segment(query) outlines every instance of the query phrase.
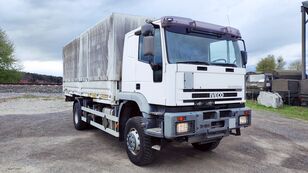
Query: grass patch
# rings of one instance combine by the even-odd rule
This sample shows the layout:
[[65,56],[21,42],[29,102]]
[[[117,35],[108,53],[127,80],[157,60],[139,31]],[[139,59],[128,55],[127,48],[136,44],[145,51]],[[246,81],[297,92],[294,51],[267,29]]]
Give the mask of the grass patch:
[[289,118],[297,119],[306,120],[308,121],[308,109],[307,107],[291,106],[287,105],[283,105],[283,107],[275,109],[276,108],[266,107],[262,105],[260,105],[255,101],[247,100],[246,105],[252,109],[258,110],[262,110],[274,112]]

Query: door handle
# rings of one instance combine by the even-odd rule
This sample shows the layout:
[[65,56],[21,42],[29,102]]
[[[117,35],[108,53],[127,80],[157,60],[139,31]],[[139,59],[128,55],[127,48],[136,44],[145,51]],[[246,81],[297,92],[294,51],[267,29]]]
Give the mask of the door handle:
[[136,86],[136,90],[140,90],[141,87],[139,83],[137,83]]

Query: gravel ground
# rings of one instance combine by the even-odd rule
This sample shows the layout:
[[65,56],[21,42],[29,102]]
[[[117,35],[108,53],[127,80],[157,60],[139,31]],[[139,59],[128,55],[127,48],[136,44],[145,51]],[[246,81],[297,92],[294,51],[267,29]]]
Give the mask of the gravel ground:
[[[31,100],[17,98],[6,101],[0,103],[1,116],[0,117],[0,172],[72,172],[156,172],[217,172],[221,173],[226,172],[276,172],[280,173],[289,172],[308,172],[308,122],[304,122],[300,120],[291,120],[272,113],[261,111],[253,111],[253,126],[242,130],[242,136],[238,137],[231,136],[223,139],[219,147],[211,152],[201,152],[194,150],[188,143],[172,143],[159,153],[157,158],[154,164],[144,167],[138,167],[132,164],[128,159],[125,152],[124,145],[115,138],[105,133],[95,129],[80,131],[75,130],[72,123],[71,104],[64,103],[62,98],[56,97],[50,100],[44,100],[44,98],[30,98]],[[50,113],[44,112],[44,106],[51,106],[57,112]],[[24,112],[13,110],[18,109],[24,110]],[[5,107],[7,109],[5,113],[2,112]]]
[[72,106],[72,102],[64,102],[64,96],[61,95],[63,94],[57,94],[35,93],[30,93],[25,94],[25,93],[3,94],[0,93],[0,116],[10,114],[17,114],[30,115],[37,114],[54,113],[58,112],[71,110]]
[[0,84],[0,93],[61,93],[62,91],[62,85],[16,85]]
[[16,93],[1,93],[0,91],[0,100],[12,98],[23,97],[31,96],[36,97],[61,97],[64,95],[61,93],[44,93],[32,92],[28,92],[24,93],[26,92]]

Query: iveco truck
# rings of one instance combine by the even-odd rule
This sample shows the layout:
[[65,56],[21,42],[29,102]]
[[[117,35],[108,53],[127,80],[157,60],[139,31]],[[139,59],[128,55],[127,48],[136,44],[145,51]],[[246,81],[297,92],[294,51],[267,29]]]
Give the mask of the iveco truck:
[[240,33],[237,29],[180,17],[168,16],[155,20],[146,17],[118,14],[112,14],[74,39],[63,48],[63,89],[67,101],[73,101],[73,120],[76,130],[82,130],[93,126],[114,136],[125,143],[127,155],[131,162],[139,166],[151,163],[156,155],[169,141],[188,142],[196,149],[202,151],[209,151],[215,149],[219,144],[223,137],[233,135],[237,136],[241,134],[241,129],[251,125],[251,110],[245,107],[245,79],[247,56],[245,45]]

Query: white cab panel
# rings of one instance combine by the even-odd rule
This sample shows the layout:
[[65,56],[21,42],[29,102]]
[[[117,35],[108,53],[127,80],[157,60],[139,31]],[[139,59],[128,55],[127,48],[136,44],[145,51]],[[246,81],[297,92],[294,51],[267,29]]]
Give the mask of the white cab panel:
[[136,63],[138,55],[138,51],[139,37],[137,36],[132,32],[131,32],[127,34],[126,33],[124,50],[123,57],[122,77],[122,91],[130,92],[134,91],[135,87],[135,82],[136,80],[135,75]]
[[[135,35],[134,32],[141,28],[139,28],[127,34],[126,33],[125,42],[123,59],[122,76],[122,87],[121,91],[126,92],[137,92],[142,94],[147,100],[149,104],[165,105],[166,100],[165,91],[166,86],[164,83],[164,73],[162,82],[153,82],[153,71],[148,63],[142,62],[138,60],[138,54],[139,36]],[[141,89],[137,89],[136,85],[139,85]]]

